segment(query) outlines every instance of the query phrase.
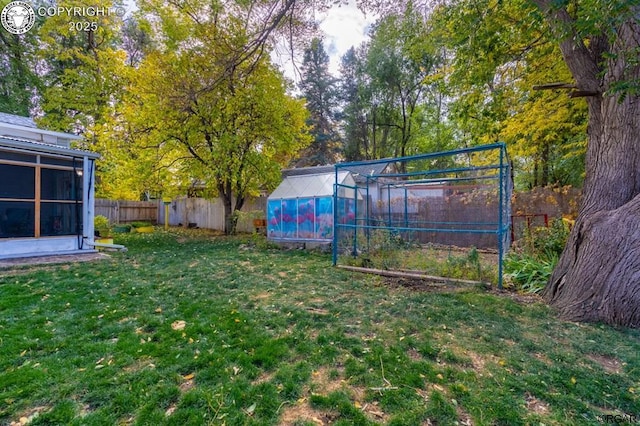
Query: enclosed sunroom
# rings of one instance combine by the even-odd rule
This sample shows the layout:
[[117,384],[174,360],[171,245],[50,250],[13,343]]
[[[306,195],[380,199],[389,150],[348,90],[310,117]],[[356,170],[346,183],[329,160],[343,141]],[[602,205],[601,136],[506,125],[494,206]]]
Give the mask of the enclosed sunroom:
[[284,173],[283,181],[268,198],[267,207],[267,235],[269,239],[276,240],[329,242],[333,239],[334,218],[345,223],[355,218],[355,200],[362,200],[361,196],[355,192],[355,182],[351,172],[340,172],[337,177],[341,185],[337,209],[334,213],[334,185],[336,181],[335,167],[330,167],[307,168],[298,170],[294,169]]
[[56,254],[80,253],[84,251],[93,251],[94,178],[95,164],[98,154],[69,148],[72,140],[80,138],[76,135],[39,129],[30,118],[0,113],[0,258],[4,258]]

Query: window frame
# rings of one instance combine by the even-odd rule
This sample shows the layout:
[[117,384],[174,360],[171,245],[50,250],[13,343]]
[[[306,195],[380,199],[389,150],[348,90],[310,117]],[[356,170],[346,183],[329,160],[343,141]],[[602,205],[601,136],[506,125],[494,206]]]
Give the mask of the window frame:
[[[84,226],[84,195],[83,180],[80,174],[75,178],[76,184],[80,183],[80,188],[76,187],[76,199],[60,200],[51,200],[42,198],[42,169],[49,169],[76,172],[80,171],[84,172],[84,161],[83,157],[79,157],[67,156],[43,153],[36,153],[26,152],[19,150],[0,148],[0,152],[5,152],[33,156],[36,161],[30,162],[4,159],[0,158],[0,168],[4,165],[9,165],[29,167],[34,169],[35,177],[34,198],[23,198],[19,199],[0,197],[0,202],[13,202],[17,201],[34,203],[33,236],[23,237],[0,237],[0,241],[4,241],[15,239],[51,238],[76,236],[77,232],[54,235],[42,235],[42,204],[69,204],[81,209],[81,213],[76,218],[81,233]],[[71,164],[69,166],[52,164],[46,164],[47,159],[53,159],[67,161]]]

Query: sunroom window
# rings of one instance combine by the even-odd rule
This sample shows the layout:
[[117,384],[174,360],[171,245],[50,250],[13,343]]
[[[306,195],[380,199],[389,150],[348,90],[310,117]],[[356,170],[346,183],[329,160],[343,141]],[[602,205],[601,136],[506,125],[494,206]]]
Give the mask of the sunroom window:
[[78,159],[40,156],[0,151],[0,238],[19,238],[76,235],[82,231],[82,161]]

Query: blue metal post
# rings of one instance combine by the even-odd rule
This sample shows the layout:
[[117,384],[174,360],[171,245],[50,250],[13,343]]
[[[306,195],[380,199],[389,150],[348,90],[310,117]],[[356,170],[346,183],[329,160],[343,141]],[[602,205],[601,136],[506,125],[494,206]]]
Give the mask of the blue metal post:
[[391,196],[390,192],[391,186],[390,184],[387,184],[388,192],[388,226],[389,228],[392,226],[391,221]]
[[504,146],[500,150],[499,196],[498,216],[498,252],[499,256],[498,271],[498,289],[503,289],[503,253],[504,249],[503,244],[503,217],[504,195],[503,187],[504,179]]
[[405,227],[408,227],[408,192],[406,186],[404,188],[404,213],[405,223]]
[[352,253],[354,257],[357,256],[357,239],[358,221],[357,223],[358,217],[357,195],[357,184],[356,187],[353,189],[354,193],[354,224],[355,226],[353,232],[354,232],[353,239],[353,251]]
[[371,226],[370,219],[371,208],[369,204],[369,195],[370,197],[369,190],[369,178],[367,175],[366,180],[366,213],[365,211],[366,217],[366,222],[365,222],[367,229],[366,227],[367,243],[367,254],[370,250],[370,233],[369,226]]
[[335,169],[335,175],[333,199],[333,233],[332,256],[332,260],[333,266],[337,266],[338,243],[337,234],[338,234],[337,211],[338,189],[338,167],[336,164]]

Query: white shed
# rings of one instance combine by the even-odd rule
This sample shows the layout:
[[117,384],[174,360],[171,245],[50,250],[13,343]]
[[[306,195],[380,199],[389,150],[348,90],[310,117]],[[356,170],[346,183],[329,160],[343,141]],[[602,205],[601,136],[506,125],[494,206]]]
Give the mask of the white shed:
[[53,254],[67,254],[93,251],[95,162],[99,155],[92,152],[70,148],[70,142],[81,138],[76,135],[39,129],[30,118],[0,113],[0,258],[20,257]]

